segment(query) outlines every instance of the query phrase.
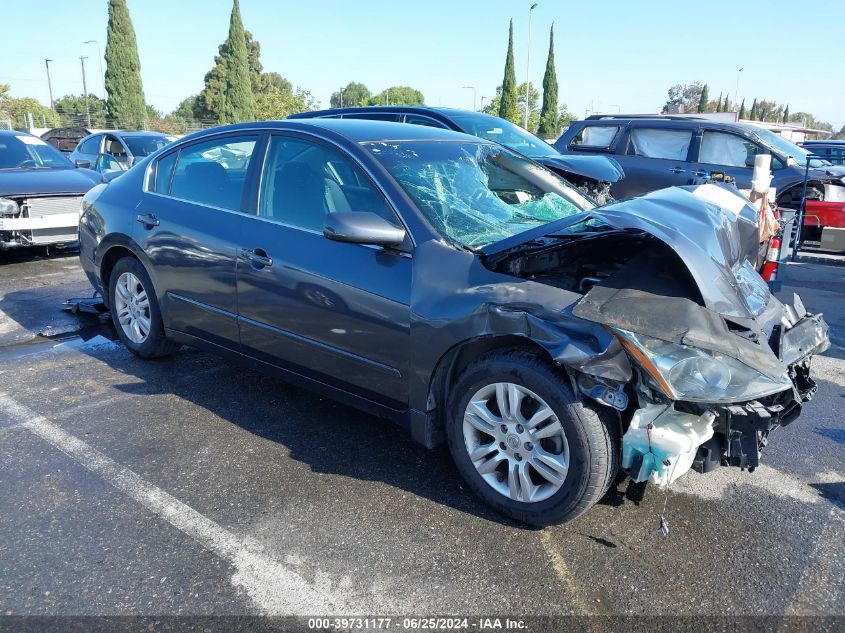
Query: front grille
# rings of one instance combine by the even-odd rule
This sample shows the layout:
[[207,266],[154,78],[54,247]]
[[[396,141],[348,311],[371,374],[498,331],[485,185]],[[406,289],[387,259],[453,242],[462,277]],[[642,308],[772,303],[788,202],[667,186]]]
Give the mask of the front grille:
[[62,242],[72,242],[77,240],[77,225],[76,221],[83,196],[60,196],[58,197],[47,197],[31,198],[24,200],[22,207],[26,217],[37,218],[66,214],[72,214],[74,219],[68,221],[67,225],[59,228],[32,229],[30,240],[32,244],[50,244]]

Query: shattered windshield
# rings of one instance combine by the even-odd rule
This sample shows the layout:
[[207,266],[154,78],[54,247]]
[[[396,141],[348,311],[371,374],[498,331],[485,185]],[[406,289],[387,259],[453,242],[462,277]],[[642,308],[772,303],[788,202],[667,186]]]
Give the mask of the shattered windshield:
[[440,233],[449,240],[465,247],[476,249],[523,232],[534,227],[590,210],[596,206],[574,188],[551,172],[503,147],[485,143],[442,141],[415,141],[399,142],[387,141],[364,144],[396,179]]

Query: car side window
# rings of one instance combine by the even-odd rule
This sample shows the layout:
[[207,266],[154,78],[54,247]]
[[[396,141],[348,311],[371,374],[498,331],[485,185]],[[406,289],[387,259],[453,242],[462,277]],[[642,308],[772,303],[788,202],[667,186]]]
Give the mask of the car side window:
[[629,139],[627,154],[644,157],[680,161],[686,161],[688,156],[690,144],[692,139],[692,130],[667,129],[655,128],[636,128],[631,131]]
[[84,140],[81,144],[79,148],[79,152],[85,154],[91,154],[95,155],[99,154],[99,150],[100,140],[103,138],[99,135]]
[[[699,154],[699,162],[710,164],[734,167],[753,167],[755,155],[768,153],[764,148],[747,139],[735,134],[713,131],[705,131],[702,138]],[[781,162],[774,160],[773,168],[783,167]]]
[[608,149],[613,143],[620,129],[620,126],[594,125],[586,125],[570,142],[570,147],[577,146],[604,149]]
[[259,216],[292,226],[321,233],[327,214],[335,212],[372,212],[398,225],[399,221],[380,192],[372,184],[358,165],[339,152],[317,143],[280,136],[272,136],[261,184],[259,207]]
[[395,122],[399,120],[399,115],[394,113],[364,112],[360,113],[343,114],[342,119],[364,119],[369,120],[390,121]]
[[240,210],[248,169],[258,137],[253,135],[218,138],[184,147],[179,153],[171,184],[169,195],[184,200],[235,211]]
[[178,154],[177,150],[162,157],[156,162],[154,170],[154,191],[165,195],[169,193],[171,179]]
[[432,127],[444,129],[447,129],[447,126],[440,122],[430,117],[413,114],[407,114],[405,117],[405,123]]

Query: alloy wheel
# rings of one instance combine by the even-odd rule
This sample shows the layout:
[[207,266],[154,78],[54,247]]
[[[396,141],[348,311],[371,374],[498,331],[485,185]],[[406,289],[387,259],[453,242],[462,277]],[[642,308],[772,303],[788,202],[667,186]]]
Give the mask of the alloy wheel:
[[130,272],[124,272],[119,277],[115,286],[115,309],[119,323],[124,333],[133,343],[142,344],[149,335],[151,327],[151,316],[149,298],[146,290],[138,277]]

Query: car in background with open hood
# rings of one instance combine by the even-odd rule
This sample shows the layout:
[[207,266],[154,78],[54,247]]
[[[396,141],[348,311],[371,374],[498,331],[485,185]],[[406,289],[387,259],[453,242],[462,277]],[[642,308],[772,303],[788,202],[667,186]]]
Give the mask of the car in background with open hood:
[[43,246],[76,242],[79,211],[83,195],[102,180],[100,174],[86,168],[77,168],[58,150],[38,137],[21,132],[0,131],[0,250],[26,246]]
[[80,225],[80,262],[94,288],[104,296],[120,340],[140,358],[172,355],[183,343],[215,351],[396,422],[427,448],[446,442],[459,472],[482,500],[511,517],[536,526],[568,520],[585,511],[604,495],[622,467],[635,480],[667,485],[692,467],[705,472],[726,464],[754,470],[771,431],[793,422],[816,389],[809,372],[813,356],[828,348],[828,327],[821,316],[807,311],[797,296],[786,305],[773,296],[746,256],[747,206],[742,197],[714,185],[671,188],[601,207],[555,173],[500,144],[448,130],[385,122],[314,119],[237,124],[200,132],[176,142],[85,197]]

